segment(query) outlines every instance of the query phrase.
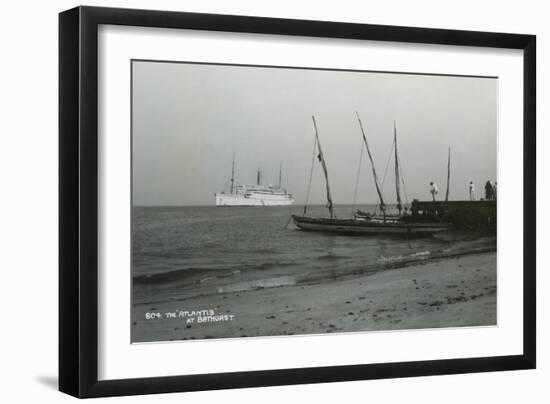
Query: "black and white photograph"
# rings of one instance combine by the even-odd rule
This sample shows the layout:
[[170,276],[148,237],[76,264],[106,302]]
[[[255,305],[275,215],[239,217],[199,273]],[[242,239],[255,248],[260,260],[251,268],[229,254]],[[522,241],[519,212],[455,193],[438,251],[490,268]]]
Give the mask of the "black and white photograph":
[[2,124],[2,317],[1,403],[69,404],[78,399],[108,399],[108,404],[252,404],[311,403],[315,404],[392,403],[407,404],[546,403],[550,376],[550,270],[550,211],[546,205],[550,192],[545,173],[550,173],[550,117],[550,26],[544,2],[464,1],[446,4],[435,0],[372,2],[350,1],[96,0],[83,4],[72,0],[3,3]]
[[497,279],[498,127],[498,77],[323,69],[271,66],[217,64],[140,59],[131,61],[131,104],[132,182],[131,203],[132,343],[263,337],[467,327],[494,327],[498,325]]

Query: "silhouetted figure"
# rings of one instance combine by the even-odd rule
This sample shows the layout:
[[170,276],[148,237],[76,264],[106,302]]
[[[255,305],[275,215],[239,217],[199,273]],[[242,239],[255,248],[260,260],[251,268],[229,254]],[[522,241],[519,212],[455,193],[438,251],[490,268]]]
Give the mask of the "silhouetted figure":
[[470,180],[469,187],[469,193],[470,201],[474,201],[475,199],[475,186],[473,182],[471,181]]
[[493,188],[493,200],[496,200],[497,198],[497,182],[495,181]]
[[494,191],[493,186],[489,180],[488,180],[485,185],[485,198],[486,200],[490,200],[494,199],[494,195],[493,197]]

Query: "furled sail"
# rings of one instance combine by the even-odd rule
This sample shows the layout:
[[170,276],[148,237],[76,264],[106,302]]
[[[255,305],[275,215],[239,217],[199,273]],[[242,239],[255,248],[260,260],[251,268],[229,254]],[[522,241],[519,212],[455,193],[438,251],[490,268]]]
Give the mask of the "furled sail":
[[329,210],[331,220],[333,217],[334,219],[333,204],[330,191],[328,176],[328,173],[319,138],[315,118],[312,114],[312,118],[315,130],[316,142],[318,148],[318,152],[319,152],[317,157],[322,166],[326,182],[327,202],[327,207]]
[[394,120],[394,135],[395,167],[395,184],[396,188],[397,208],[400,214],[401,214],[402,208],[402,204],[400,192],[400,172],[398,154],[397,144],[396,129],[396,124]]
[[450,185],[450,160],[451,156],[450,155],[450,147],[448,150],[448,168],[447,183],[447,187],[446,191],[445,202],[448,202]]
[[376,172],[374,163],[372,155],[369,146],[361,120],[358,113],[356,111],[356,115],[358,119],[363,138],[371,164],[374,179],[377,193],[380,201],[380,209],[385,216],[385,205],[384,200],[382,195],[380,183]]

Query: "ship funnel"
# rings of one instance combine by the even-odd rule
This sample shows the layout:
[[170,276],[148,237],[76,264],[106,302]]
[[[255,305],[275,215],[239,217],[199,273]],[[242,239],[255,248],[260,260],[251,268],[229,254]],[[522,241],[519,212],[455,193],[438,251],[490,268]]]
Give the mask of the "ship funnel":
[[261,183],[261,170],[258,170],[257,175],[257,185],[260,185]]

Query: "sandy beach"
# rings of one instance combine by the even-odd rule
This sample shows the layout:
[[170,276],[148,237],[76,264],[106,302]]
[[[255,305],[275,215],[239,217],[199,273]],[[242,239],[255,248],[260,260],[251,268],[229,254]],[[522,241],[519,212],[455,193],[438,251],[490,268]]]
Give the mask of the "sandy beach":
[[496,251],[449,258],[432,260],[392,269],[388,269],[369,275],[348,276],[314,284],[261,288],[245,291],[221,293],[189,299],[174,299],[160,303],[137,305],[134,309],[134,329],[141,337],[137,342],[192,339],[328,333],[338,332],[497,325],[496,298]]

